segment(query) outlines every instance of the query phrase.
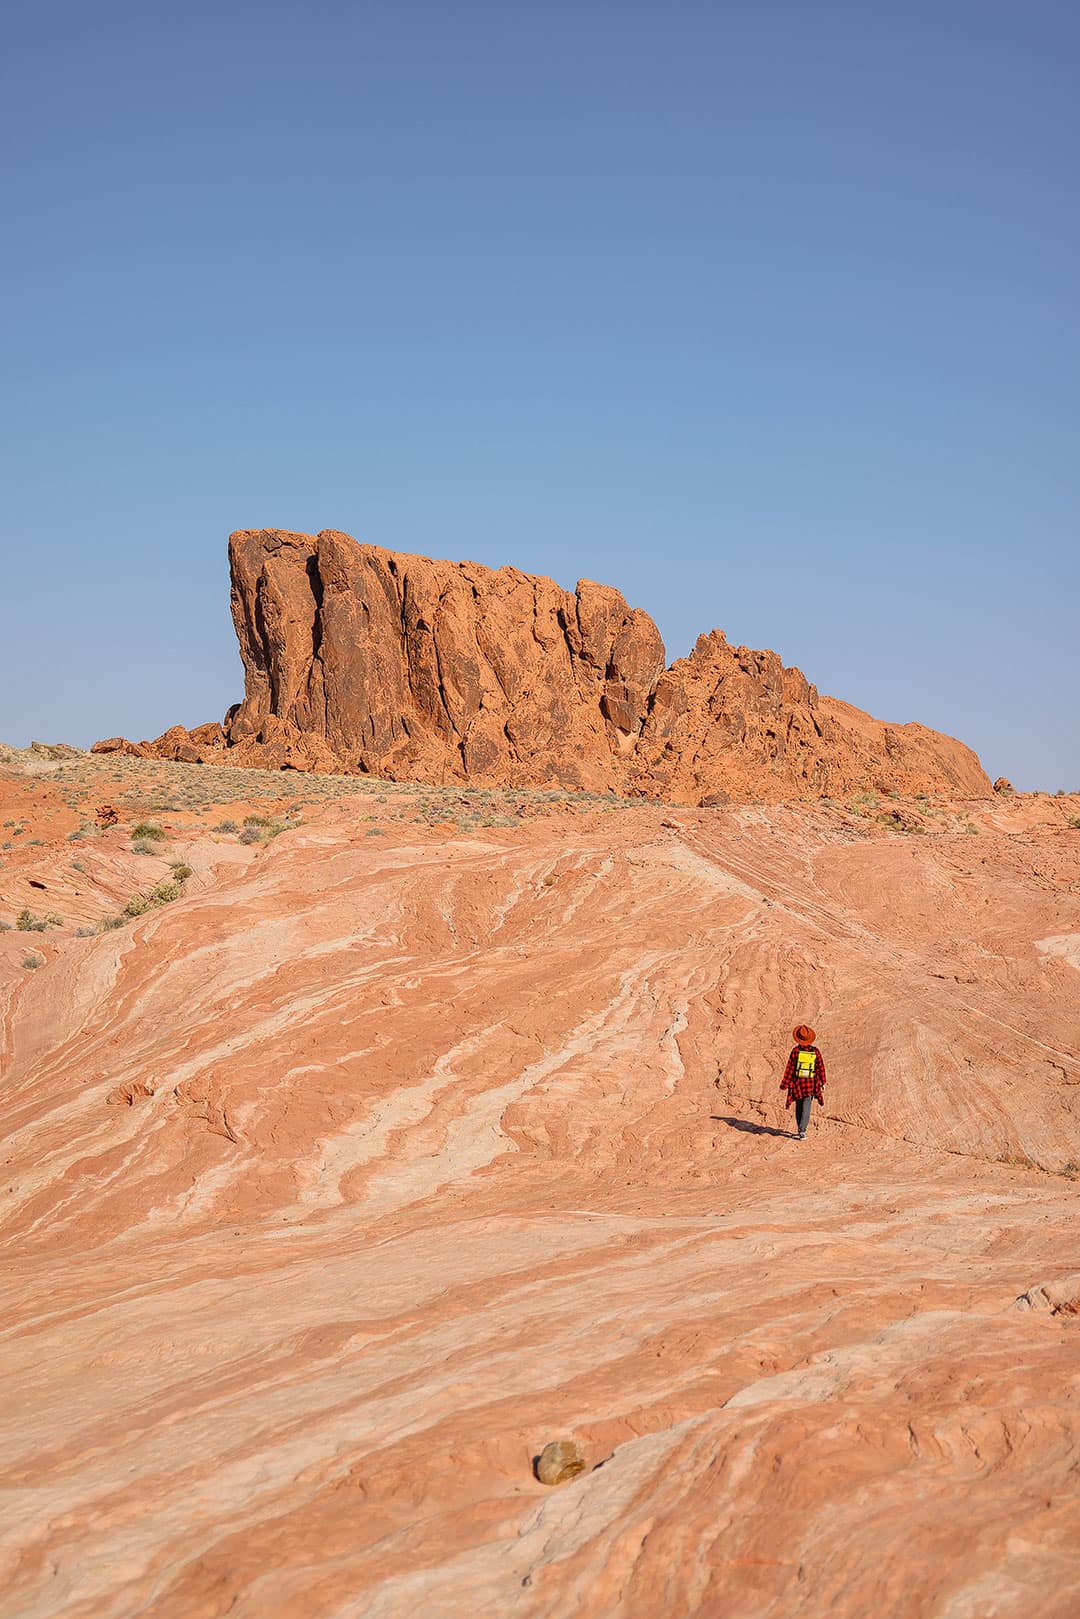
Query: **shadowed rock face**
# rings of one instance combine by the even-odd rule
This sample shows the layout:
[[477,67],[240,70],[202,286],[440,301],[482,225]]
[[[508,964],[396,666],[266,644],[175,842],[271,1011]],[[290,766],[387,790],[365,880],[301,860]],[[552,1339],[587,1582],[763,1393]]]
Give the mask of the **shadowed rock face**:
[[777,654],[730,647],[719,630],[700,638],[691,655],[669,666],[655,623],[610,587],[582,580],[574,592],[514,569],[435,561],[359,543],[334,530],[311,535],[259,529],[231,535],[232,610],[245,669],[245,694],[220,727],[172,728],[154,743],[130,744],[116,738],[97,745],[99,751],[133,751],[183,761],[225,760],[247,766],[369,773],[401,779],[595,790],[695,803],[713,797],[805,798],[865,787],[982,795],[991,789],[975,755],[960,743],[918,725],[890,726],[819,694],[798,669],[785,668]]
[[664,645],[648,615],[630,610],[617,591],[583,581],[575,594],[515,570],[431,561],[363,545],[332,531],[314,537],[262,531],[231,536],[232,607],[246,672],[244,700],[226,721],[230,745],[304,745],[309,737],[328,748],[342,767],[412,779],[453,779],[603,789],[615,785],[615,762],[637,735],[648,698],[664,666]]

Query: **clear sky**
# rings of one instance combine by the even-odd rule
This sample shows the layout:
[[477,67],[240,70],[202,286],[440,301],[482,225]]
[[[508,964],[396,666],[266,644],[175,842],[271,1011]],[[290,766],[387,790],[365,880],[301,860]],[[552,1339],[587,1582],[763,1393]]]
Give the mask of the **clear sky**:
[[242,688],[229,611],[225,539],[234,526],[334,527],[395,548],[614,584],[657,619],[672,657],[716,625],[734,642],[773,647],[828,691],[892,720],[918,719],[962,737],[1020,787],[1080,788],[1080,110],[1080,7],[1072,0],[814,0],[667,1],[361,0],[337,4],[43,0],[8,9],[3,56],[3,580],[0,739],[89,741],[218,718]]

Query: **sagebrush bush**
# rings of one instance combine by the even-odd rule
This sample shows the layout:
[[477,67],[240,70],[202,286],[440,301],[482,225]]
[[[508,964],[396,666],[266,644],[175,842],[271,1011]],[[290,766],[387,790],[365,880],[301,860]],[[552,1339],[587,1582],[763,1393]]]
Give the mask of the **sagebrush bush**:
[[301,823],[290,818],[283,819],[268,815],[252,815],[246,817],[239,839],[242,844],[248,845],[258,842],[266,842]]
[[163,841],[166,837],[165,831],[159,826],[153,823],[140,822],[131,829],[131,835],[133,839],[145,839],[155,841]]

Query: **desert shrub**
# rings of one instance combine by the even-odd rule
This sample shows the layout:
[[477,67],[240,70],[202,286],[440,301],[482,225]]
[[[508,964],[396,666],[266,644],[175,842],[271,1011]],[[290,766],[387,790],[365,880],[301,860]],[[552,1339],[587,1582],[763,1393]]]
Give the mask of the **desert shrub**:
[[155,855],[159,853],[158,849],[153,842],[143,839],[138,839],[131,844],[132,852],[139,855]]
[[1021,1168],[1029,1170],[1038,1170],[1041,1166],[1027,1154],[1023,1152],[1016,1153],[1002,1152],[997,1156],[997,1162],[1005,1166],[1013,1168]]
[[228,819],[216,824],[211,831],[226,835],[235,835],[239,830],[239,825],[234,821]]
[[36,918],[28,908],[25,908],[18,913],[16,920],[16,926],[19,931],[45,931],[47,924],[44,918]]
[[966,834],[971,835],[979,835],[979,829],[974,823],[967,823],[965,830]]
[[165,831],[159,826],[153,823],[145,822],[139,822],[131,829],[131,835],[134,840],[140,840],[163,841],[166,837]]
[[50,913],[45,916],[45,921],[48,926],[53,926],[60,927],[64,925],[64,918],[57,913]]
[[151,901],[147,896],[137,892],[129,899],[124,908],[123,915],[130,918],[134,918],[143,915],[151,909]]
[[113,917],[103,919],[100,925],[102,931],[109,931],[117,929],[123,926],[129,917],[123,912]]
[[33,970],[45,964],[42,958],[28,953],[22,960],[22,966],[26,969]]
[[84,926],[76,929],[75,938],[85,938],[95,936],[99,930],[92,926]]
[[282,832],[290,829],[299,823],[288,818],[284,820],[268,815],[254,815],[246,818],[238,840],[243,844],[249,845],[258,842],[266,842],[277,836]]
[[187,880],[194,873],[189,864],[182,860],[170,861],[170,867],[176,881],[181,883]]
[[81,874],[85,874],[85,867],[80,861],[76,860],[72,862],[72,870]]
[[180,897],[182,893],[182,886],[177,880],[167,879],[159,883],[152,889],[149,897],[152,904],[156,906],[172,902]]
[[381,836],[385,835],[384,829],[377,826],[373,826],[368,828],[367,829],[365,835],[369,837],[374,836]]
[[1080,816],[1071,816],[1069,819],[1068,824],[1071,828],[1080,829]]

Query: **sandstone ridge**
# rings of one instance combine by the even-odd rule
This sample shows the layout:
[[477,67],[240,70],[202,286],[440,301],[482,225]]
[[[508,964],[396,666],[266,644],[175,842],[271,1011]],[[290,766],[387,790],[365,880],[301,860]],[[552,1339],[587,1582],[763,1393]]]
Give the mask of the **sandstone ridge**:
[[691,654],[669,665],[656,623],[613,588],[582,579],[573,593],[543,577],[392,552],[329,530],[315,535],[255,529],[230,536],[232,612],[245,669],[245,695],[220,724],[171,728],[154,742],[102,741],[94,749],[172,760],[495,786],[563,787],[698,804],[748,798],[808,798],[866,789],[982,796],[992,790],[975,754],[960,742],[916,724],[890,725],[817,692],[798,669],[785,667],[776,653],[730,646],[719,629],[700,637]]

